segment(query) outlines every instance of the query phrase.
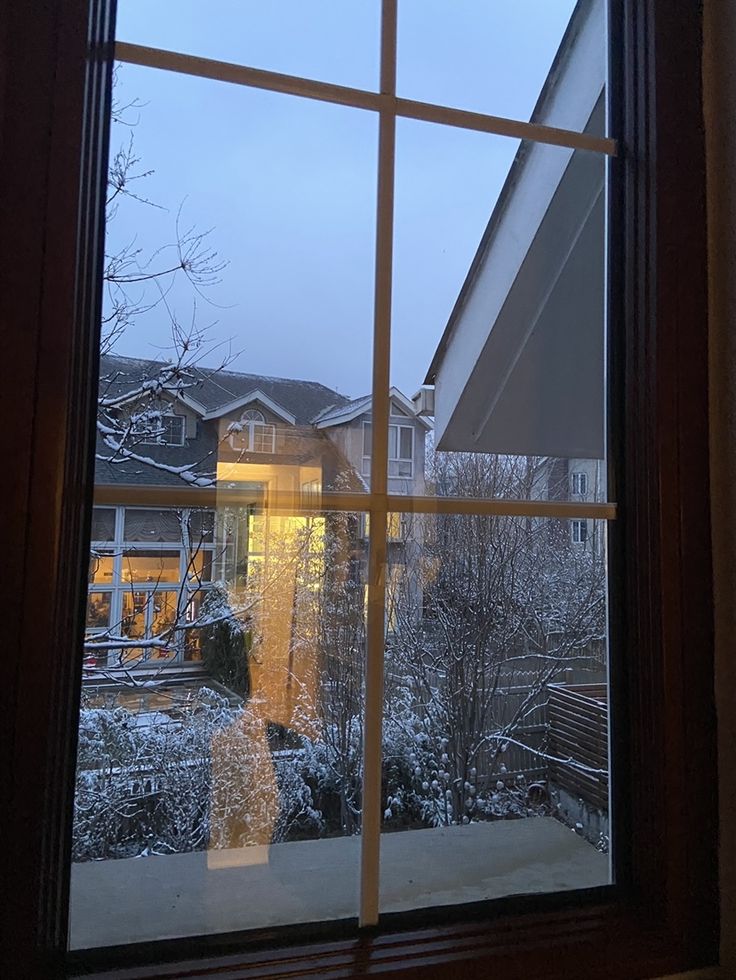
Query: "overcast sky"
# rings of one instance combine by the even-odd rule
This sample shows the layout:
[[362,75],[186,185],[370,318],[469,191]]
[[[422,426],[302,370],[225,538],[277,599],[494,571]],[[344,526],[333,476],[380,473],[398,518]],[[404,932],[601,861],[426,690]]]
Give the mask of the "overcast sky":
[[[158,207],[127,200],[108,228],[108,252],[134,241],[143,255],[174,240],[177,212],[182,208],[181,226],[211,229],[208,242],[228,264],[202,299],[188,288],[173,286],[166,300],[181,321],[212,325],[210,336],[231,341],[237,370],[320,381],[353,397],[369,392],[371,372],[377,130],[375,114],[221,83],[125,65],[119,69],[118,99],[144,103],[127,114],[142,169],[154,171],[136,189]],[[421,383],[518,145],[515,140],[398,120],[392,380],[410,396]],[[374,90],[378,79],[379,1],[373,0],[119,0],[118,39]],[[399,0],[398,91],[408,97],[528,120],[576,0]],[[166,310],[160,306],[141,316],[118,345],[119,353],[152,356],[166,351],[170,329]],[[129,138],[129,128],[113,127],[113,148]]]

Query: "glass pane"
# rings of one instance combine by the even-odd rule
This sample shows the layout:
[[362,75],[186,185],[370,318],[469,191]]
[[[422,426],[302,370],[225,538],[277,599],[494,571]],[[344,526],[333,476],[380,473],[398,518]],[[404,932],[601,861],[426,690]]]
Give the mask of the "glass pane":
[[[144,592],[124,592],[122,596],[122,606],[121,635],[130,639],[143,639],[146,635],[146,622],[150,593]],[[120,664],[125,663],[129,660],[134,660],[141,656],[141,651],[137,648],[122,648],[120,650]]]
[[122,578],[124,583],[143,584],[152,584],[178,582],[181,576],[179,551],[136,550],[125,552],[122,559]]
[[569,521],[473,515],[405,516],[405,544],[390,551],[387,573],[387,631],[383,744],[383,827],[381,861],[381,909],[388,912],[430,905],[447,905],[523,893],[581,888],[609,883],[608,749],[605,524],[588,520],[585,543],[575,544]]
[[215,516],[213,511],[191,511],[189,519],[189,527],[190,539],[194,547],[199,543],[212,542],[214,533],[214,522]]
[[95,507],[93,509],[91,531],[90,537],[92,542],[112,542],[115,538],[115,510],[111,508],[101,508]]
[[378,78],[380,14],[380,0],[361,0],[357,3],[346,3],[342,0],[248,0],[216,0],[205,7],[193,0],[177,0],[175,15],[170,5],[163,3],[152,4],[142,0],[122,0],[118,5],[117,34],[120,40],[146,45],[359,88],[376,89]]
[[87,618],[86,624],[88,628],[106,628],[110,625],[111,599],[112,593],[108,592],[92,592],[88,595]]
[[605,115],[594,111],[597,104],[603,109],[607,48],[605,0],[518,0],[507,2],[482,0],[399,0],[397,91],[400,96],[427,102],[602,135],[605,130]]
[[210,581],[212,577],[212,567],[213,555],[212,551],[206,550],[200,550],[191,555],[187,568],[188,575],[204,582]]
[[89,585],[112,584],[114,572],[114,555],[94,551],[90,556],[89,573]]
[[150,620],[147,633],[149,637],[160,641],[161,645],[152,647],[147,651],[146,660],[150,662],[171,661],[177,656],[177,648],[182,639],[174,633],[180,619],[184,618],[179,612],[177,606],[179,599],[178,593],[173,591],[157,591],[149,596]]
[[[119,68],[115,94],[123,106],[140,99],[132,127],[118,126],[124,162],[131,133],[142,176],[135,192],[157,206],[122,193],[108,228],[108,252],[127,268],[129,242],[136,242],[135,264],[145,264],[147,277],[133,287],[115,278],[108,289],[103,363],[104,391],[120,399],[160,381],[174,399],[186,400],[196,418],[196,438],[188,438],[186,447],[125,445],[131,460],[99,464],[98,479],[107,484],[183,485],[182,475],[190,485],[211,486],[215,479],[269,487],[269,492],[295,492],[284,457],[299,458],[320,473],[322,488],[362,491],[360,427],[370,402],[373,313],[377,123],[375,114],[206,80],[124,65]],[[144,516],[127,516],[126,523],[143,524],[125,540],[152,540]],[[186,274],[167,273],[183,251],[187,256]],[[105,424],[125,436],[119,419],[106,417]],[[160,359],[162,349],[174,366],[165,370]],[[99,455],[112,455],[104,443]]]
[[[72,866],[71,945],[78,948],[357,916],[361,807],[366,542],[360,540],[360,514],[329,512],[314,517],[277,508],[263,516],[235,506],[227,492],[229,513],[218,507],[216,527],[261,522],[260,553],[246,557],[235,578],[193,593],[183,610],[176,590],[126,591],[122,596],[122,635],[147,644],[112,654],[102,680],[94,670],[87,671],[81,715]],[[176,666],[176,630],[184,634],[182,649],[188,680],[163,680]],[[149,862],[129,859],[155,855],[156,873],[151,875]],[[128,668],[116,675],[112,665]],[[154,677],[150,689],[140,682]],[[98,913],[114,907],[115,915]]]
[[180,542],[182,537],[181,519],[180,512],[174,509],[158,510],[152,510],[136,508],[132,509],[127,508],[125,512],[124,527],[124,537],[125,541],[172,542]]
[[400,439],[399,454],[399,458],[403,460],[412,460],[413,434],[412,429],[402,426],[399,430]]
[[586,502],[606,500],[605,429],[605,209],[606,159],[601,155],[400,120],[397,131],[397,178],[391,371],[394,386],[414,402],[414,474],[393,468],[391,492],[483,498],[490,497],[581,501],[571,486],[573,471],[587,475]]

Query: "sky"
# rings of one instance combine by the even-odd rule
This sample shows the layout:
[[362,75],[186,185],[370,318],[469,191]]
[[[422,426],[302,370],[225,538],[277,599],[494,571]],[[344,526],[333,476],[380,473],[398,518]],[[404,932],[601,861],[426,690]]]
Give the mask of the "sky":
[[[226,264],[213,284],[196,292],[184,279],[165,280],[165,302],[152,284],[133,287],[134,302],[151,308],[137,316],[117,345],[118,354],[164,358],[170,350],[171,317],[206,330],[207,344],[223,343],[202,362],[214,364],[228,351],[232,370],[318,381],[354,398],[371,390],[377,147],[378,127],[375,113],[123,64],[117,73],[116,100],[131,106],[112,130],[112,151],[132,137],[142,173],[133,190],[144,200],[124,199],[107,229],[107,253],[133,246],[144,263],[159,249],[154,264],[169,260],[178,229],[207,231],[206,245]],[[518,146],[518,140],[399,119],[397,129],[391,381],[410,396],[420,387]],[[119,0],[117,38],[121,40],[372,90],[378,82],[380,2],[370,0]],[[397,91],[400,96],[527,120],[532,110],[576,0],[399,0]]]

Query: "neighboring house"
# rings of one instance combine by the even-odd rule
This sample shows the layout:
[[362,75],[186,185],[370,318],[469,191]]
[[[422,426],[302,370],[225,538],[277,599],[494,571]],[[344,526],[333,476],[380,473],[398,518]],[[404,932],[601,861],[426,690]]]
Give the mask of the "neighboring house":
[[[90,677],[109,677],[122,667],[175,667],[179,674],[201,672],[201,652],[196,631],[177,633],[173,643],[156,646],[156,638],[177,624],[195,621],[210,583],[224,581],[235,603],[255,576],[271,577],[269,633],[266,654],[273,660],[286,658],[292,645],[295,568],[285,571],[284,555],[293,555],[298,542],[309,538],[310,555],[323,563],[324,538],[330,517],[323,514],[325,491],[364,492],[369,481],[371,449],[371,399],[351,400],[320,383],[193,367],[168,380],[164,363],[109,355],[101,363],[101,423],[98,434],[89,595],[86,663]],[[426,421],[416,416],[411,402],[395,388],[391,393],[390,461],[392,493],[423,493]],[[356,576],[361,576],[367,556],[367,521],[355,515],[350,518],[351,558]],[[141,642],[122,651],[114,646],[115,637]],[[402,551],[407,543],[399,527],[391,546]],[[282,561],[279,573],[264,570]]]

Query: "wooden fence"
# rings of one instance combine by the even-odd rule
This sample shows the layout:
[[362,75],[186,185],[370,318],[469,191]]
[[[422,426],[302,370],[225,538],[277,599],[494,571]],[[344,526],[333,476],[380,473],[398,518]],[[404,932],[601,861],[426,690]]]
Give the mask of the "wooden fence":
[[606,685],[601,684],[583,684],[574,686],[548,685],[549,756],[571,761],[572,765],[549,760],[549,780],[602,812],[608,808],[608,710]]

